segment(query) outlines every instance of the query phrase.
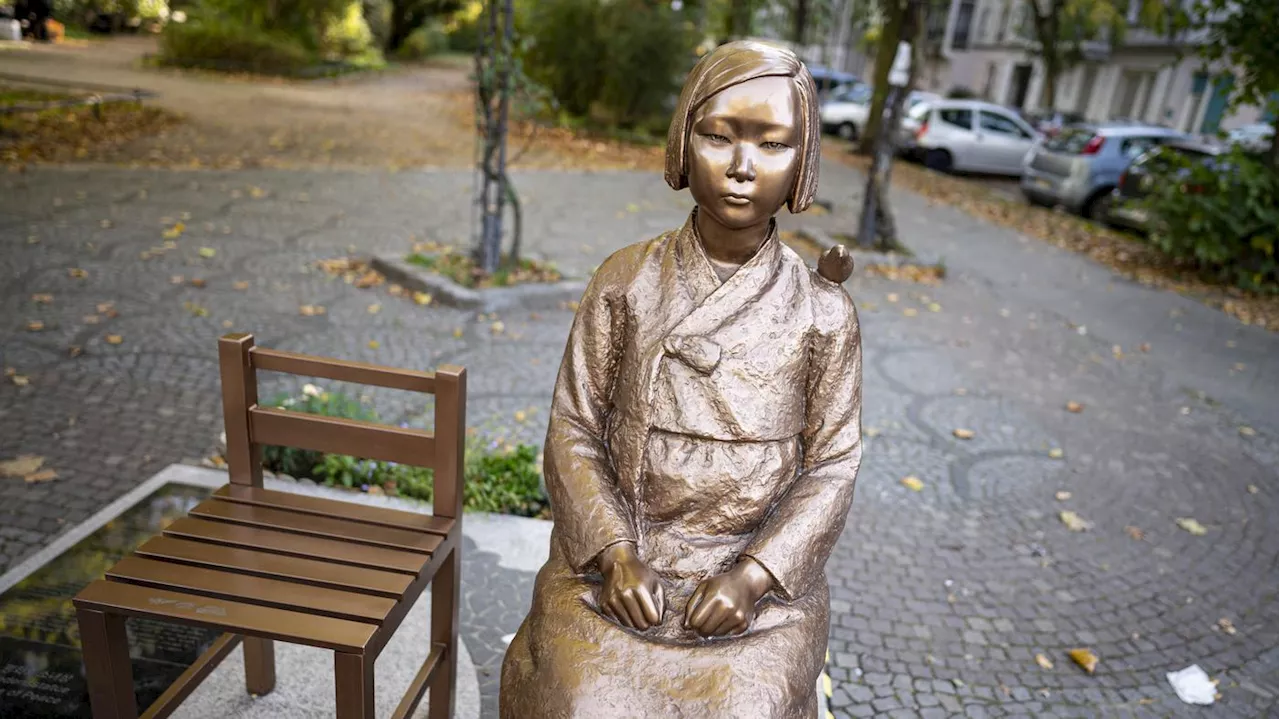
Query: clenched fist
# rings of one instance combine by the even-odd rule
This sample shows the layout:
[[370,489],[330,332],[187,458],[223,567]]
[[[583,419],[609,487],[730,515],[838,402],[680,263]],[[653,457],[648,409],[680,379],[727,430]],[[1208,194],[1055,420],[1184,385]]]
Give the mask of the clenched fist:
[[604,579],[599,598],[599,605],[604,613],[625,626],[642,631],[661,623],[665,610],[665,598],[659,576],[639,559],[632,544],[627,541],[609,546],[601,553],[598,562]]
[[772,587],[773,581],[768,572],[754,560],[748,557],[743,559],[730,571],[705,579],[695,590],[686,609],[684,626],[704,636],[725,636],[743,633],[749,628],[755,617],[755,605]]

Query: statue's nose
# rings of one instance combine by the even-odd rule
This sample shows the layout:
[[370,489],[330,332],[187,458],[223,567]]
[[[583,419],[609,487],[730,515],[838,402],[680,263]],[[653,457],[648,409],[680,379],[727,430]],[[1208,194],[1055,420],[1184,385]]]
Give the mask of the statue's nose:
[[735,150],[734,154],[733,161],[728,169],[727,175],[733,179],[742,182],[746,182],[753,181],[756,176],[754,164],[749,152],[745,150],[743,146],[739,145]]

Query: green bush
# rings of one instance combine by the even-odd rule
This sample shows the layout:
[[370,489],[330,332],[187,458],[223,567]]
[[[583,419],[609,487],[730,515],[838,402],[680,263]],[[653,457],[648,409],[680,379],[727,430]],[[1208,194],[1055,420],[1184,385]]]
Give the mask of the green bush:
[[160,35],[161,58],[167,64],[183,67],[235,70],[265,73],[293,73],[313,63],[314,56],[299,40],[286,34],[267,31],[217,13],[202,12],[181,23],[168,23]]
[[[530,445],[510,445],[501,440],[487,440],[477,435],[469,435],[466,444],[463,502],[465,510],[533,516],[546,515],[549,500],[541,489],[537,448]],[[429,501],[433,499],[433,470],[382,461],[290,448],[270,446],[263,449],[263,466],[267,470],[313,480],[321,484],[368,491],[379,491],[392,495]],[[299,412],[367,421],[378,421],[376,413],[365,403],[351,399],[340,393],[325,392],[309,385],[300,398],[282,394],[271,401],[272,406]]]
[[530,77],[549,90],[564,112],[578,118],[592,118],[618,128],[650,130],[663,129],[669,120],[668,105],[678,91],[682,74],[693,60],[694,35],[679,15],[664,5],[655,6],[644,0],[620,0],[608,4],[593,0],[549,0],[531,8],[526,27],[532,41],[524,59]]
[[352,57],[365,55],[372,49],[377,50],[374,46],[374,36],[364,16],[364,10],[360,1],[348,3],[340,15],[329,18],[324,28],[321,41],[323,50],[328,54],[340,57]]
[[1277,285],[1277,211],[1278,186],[1276,171],[1261,158],[1237,146],[1212,162],[1173,151],[1157,151],[1145,163],[1153,181],[1147,195],[1137,202],[1152,219],[1150,241],[1171,257],[1188,263],[1209,277],[1247,290],[1275,292]]
[[430,22],[410,33],[396,53],[398,59],[408,61],[424,59],[448,50],[449,45],[449,39],[439,24],[434,22]]

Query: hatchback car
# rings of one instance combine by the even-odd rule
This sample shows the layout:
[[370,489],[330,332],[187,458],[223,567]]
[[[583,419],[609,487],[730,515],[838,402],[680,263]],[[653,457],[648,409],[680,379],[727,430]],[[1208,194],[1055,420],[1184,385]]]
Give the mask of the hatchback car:
[[[870,85],[860,84],[835,96],[829,101],[823,104],[820,110],[820,118],[825,132],[834,133],[846,140],[853,140],[859,137],[866,127],[872,101],[873,89]],[[904,101],[904,112],[908,112],[921,103],[939,100],[937,95],[921,91],[912,91]]]
[[1013,110],[988,102],[969,100],[937,100],[919,104],[908,112],[902,123],[898,145],[903,154],[923,161],[926,166],[939,171],[962,171],[1017,176],[1021,174],[1023,159],[1041,135]]
[[1188,136],[1170,129],[1152,125],[1111,123],[1070,127],[1038,146],[1027,155],[1020,187],[1025,197],[1034,204],[1063,207],[1100,222],[1107,221],[1112,191],[1118,183],[1121,175],[1133,160],[1157,145]]

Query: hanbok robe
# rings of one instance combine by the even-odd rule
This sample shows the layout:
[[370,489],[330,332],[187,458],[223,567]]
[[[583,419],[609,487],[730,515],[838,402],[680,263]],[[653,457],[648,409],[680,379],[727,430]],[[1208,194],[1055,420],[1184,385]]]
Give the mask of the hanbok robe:
[[[682,229],[618,251],[596,271],[579,305],[554,392],[543,467],[554,518],[549,559],[537,576],[531,610],[509,646],[501,672],[500,712],[502,719],[744,718],[811,719],[817,715],[816,686],[827,648],[829,597],[824,565],[846,522],[861,457],[861,350],[857,314],[845,289],[817,275],[779,239],[774,224],[754,257],[721,284],[696,234],[696,209]],[[701,580],[729,569],[744,556],[754,558],[774,577],[774,589],[757,605],[758,614],[746,634],[708,639],[682,627],[687,601]],[[662,623],[644,632],[628,629],[602,614],[597,603],[601,581],[595,557],[620,540],[635,542],[639,558],[662,578],[667,605]]]

